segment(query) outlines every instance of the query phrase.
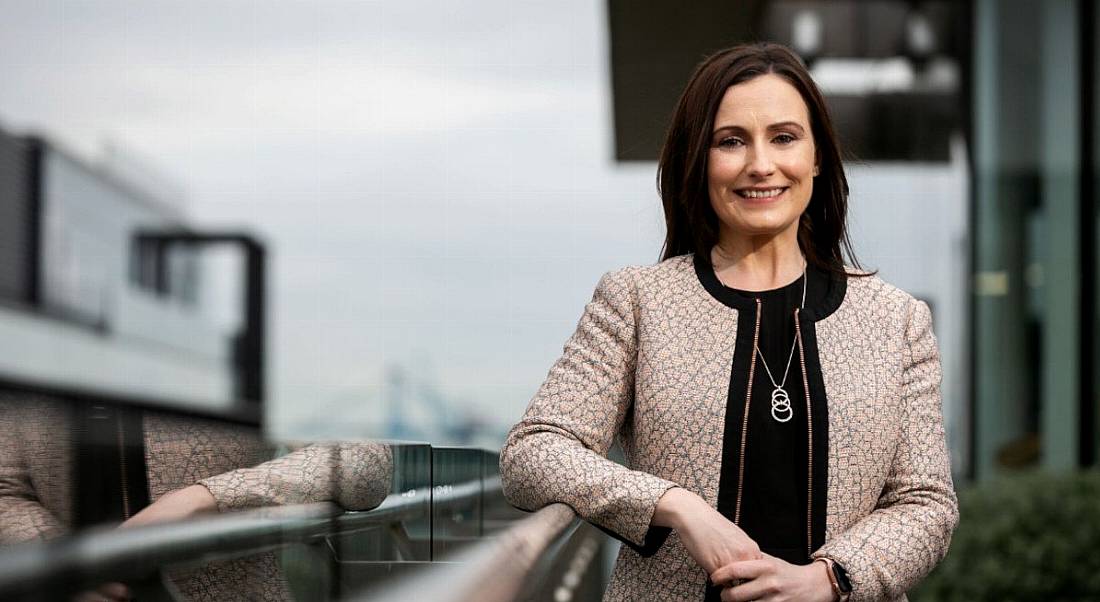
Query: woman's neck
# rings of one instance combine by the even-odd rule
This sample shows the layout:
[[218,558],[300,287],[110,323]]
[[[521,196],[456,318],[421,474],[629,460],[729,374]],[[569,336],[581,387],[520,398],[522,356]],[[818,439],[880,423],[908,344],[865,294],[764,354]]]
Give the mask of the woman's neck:
[[780,235],[766,238],[738,237],[726,236],[711,250],[711,260],[715,271],[720,280],[729,287],[750,291],[763,291],[782,287],[794,281],[804,273],[805,262],[795,236]]

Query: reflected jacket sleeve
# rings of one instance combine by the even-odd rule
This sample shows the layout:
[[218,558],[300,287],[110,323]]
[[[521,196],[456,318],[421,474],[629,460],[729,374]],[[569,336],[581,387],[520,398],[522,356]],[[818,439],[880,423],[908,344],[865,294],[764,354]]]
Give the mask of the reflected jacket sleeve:
[[220,511],[271,506],[331,501],[348,510],[366,510],[378,506],[390,491],[393,469],[392,451],[388,445],[375,442],[316,444],[307,446],[255,467],[235,470],[198,481],[214,496]]
[[897,598],[923,578],[946,554],[953,531],[958,521],[958,508],[951,475],[942,414],[940,393],[941,367],[929,309],[924,302],[913,300],[909,306],[905,337],[907,345],[902,375],[903,405],[901,437],[890,473],[874,511],[828,542],[814,553],[814,557],[827,556],[845,567],[853,584],[852,602]]
[[633,402],[637,342],[635,323],[636,292],[629,271],[621,270],[603,275],[575,330],[518,424],[512,428],[502,449],[500,463],[504,493],[510,503],[524,510],[536,510],[555,501],[568,504],[584,519],[605,530],[646,555],[654,553],[669,530],[649,527],[660,496],[677,484],[647,473],[632,470],[605,457]]
[[[33,412],[21,412],[16,409],[15,404],[0,402],[0,543],[5,544],[29,540],[50,538],[62,534],[65,530],[58,518],[43,505],[36,494],[26,460],[26,439],[23,435],[23,426],[46,428],[40,421],[34,421]],[[55,436],[64,436],[61,426]],[[64,475],[52,475],[57,479],[63,479]],[[29,401],[23,405],[31,406]]]

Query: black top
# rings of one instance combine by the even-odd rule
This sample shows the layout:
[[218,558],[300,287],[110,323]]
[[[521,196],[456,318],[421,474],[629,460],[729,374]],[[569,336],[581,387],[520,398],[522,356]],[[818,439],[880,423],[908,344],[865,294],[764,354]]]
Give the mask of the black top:
[[[741,291],[723,286],[708,263],[696,257],[695,268],[701,284],[714,298],[738,311],[738,325],[729,383],[717,508],[725,516],[734,521],[739,487],[743,491],[738,525],[768,554],[798,565],[810,563],[809,553],[824,544],[828,465],[828,407],[817,347],[816,321],[825,319],[840,307],[846,288],[846,277],[811,267],[807,271],[805,307],[797,313],[804,349],[795,348],[786,380],[782,382],[795,334],[795,309],[802,304],[803,278],[775,290],[758,292]],[[777,384],[782,383],[790,402],[790,412],[777,408],[779,418],[792,417],[782,424],[772,416],[772,397],[775,387],[757,355],[744,446],[744,478],[740,481],[742,433],[751,360],[755,354],[753,345],[758,297],[762,303],[758,345]],[[718,600],[719,589],[708,586],[705,600]],[[807,383],[811,417],[807,416]],[[805,359],[805,378],[800,362]],[[812,421],[812,442],[809,430]]]
[[[756,357],[753,387],[745,447],[745,468],[739,525],[766,553],[794,563],[802,563],[806,559],[808,438],[805,388],[798,350],[794,345],[796,333],[793,310],[802,307],[804,278],[800,277],[782,288],[759,292],[734,290],[738,294],[754,302],[754,310],[744,315],[747,319],[741,327],[755,328],[755,300],[760,299],[761,317],[758,344],[760,352]],[[778,397],[773,401],[774,384],[780,384],[787,394],[787,405]],[[743,417],[744,394],[731,396],[729,403],[741,405],[740,412]],[[739,465],[723,467],[723,471],[741,471]],[[742,429],[743,424],[726,424],[726,428]]]
[[74,502],[73,527],[80,528],[125,521],[150,503],[145,455],[143,413],[139,410],[115,405],[92,403],[71,403],[73,431],[73,463],[76,481],[74,489],[81,496]]

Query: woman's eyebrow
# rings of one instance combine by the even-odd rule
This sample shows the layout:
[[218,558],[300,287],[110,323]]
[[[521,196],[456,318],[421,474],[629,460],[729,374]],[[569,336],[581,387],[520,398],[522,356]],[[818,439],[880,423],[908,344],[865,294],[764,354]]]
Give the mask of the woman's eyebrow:
[[[801,134],[805,132],[804,128],[799,122],[788,120],[775,123],[769,125],[766,129],[772,131],[789,128],[798,130]],[[745,133],[749,130],[741,126],[735,125],[728,125],[719,127],[714,130],[714,135],[727,130],[733,133]]]

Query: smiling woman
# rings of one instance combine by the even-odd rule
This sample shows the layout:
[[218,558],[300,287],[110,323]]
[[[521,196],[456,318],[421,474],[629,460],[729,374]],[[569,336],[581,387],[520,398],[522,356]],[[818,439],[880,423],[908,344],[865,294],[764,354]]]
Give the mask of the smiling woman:
[[[605,600],[701,600],[898,601],[944,557],[958,516],[941,414],[939,356],[927,305],[859,268],[848,241],[846,223],[848,184],[823,98],[796,54],[774,43],[734,47],[710,57],[697,68],[677,106],[660,161],[658,177],[668,230],[660,264],[611,271],[601,279],[571,339],[501,451],[502,483],[511,503],[528,510],[561,501],[624,542]],[[624,451],[626,467],[610,462],[605,456],[616,436]]]

